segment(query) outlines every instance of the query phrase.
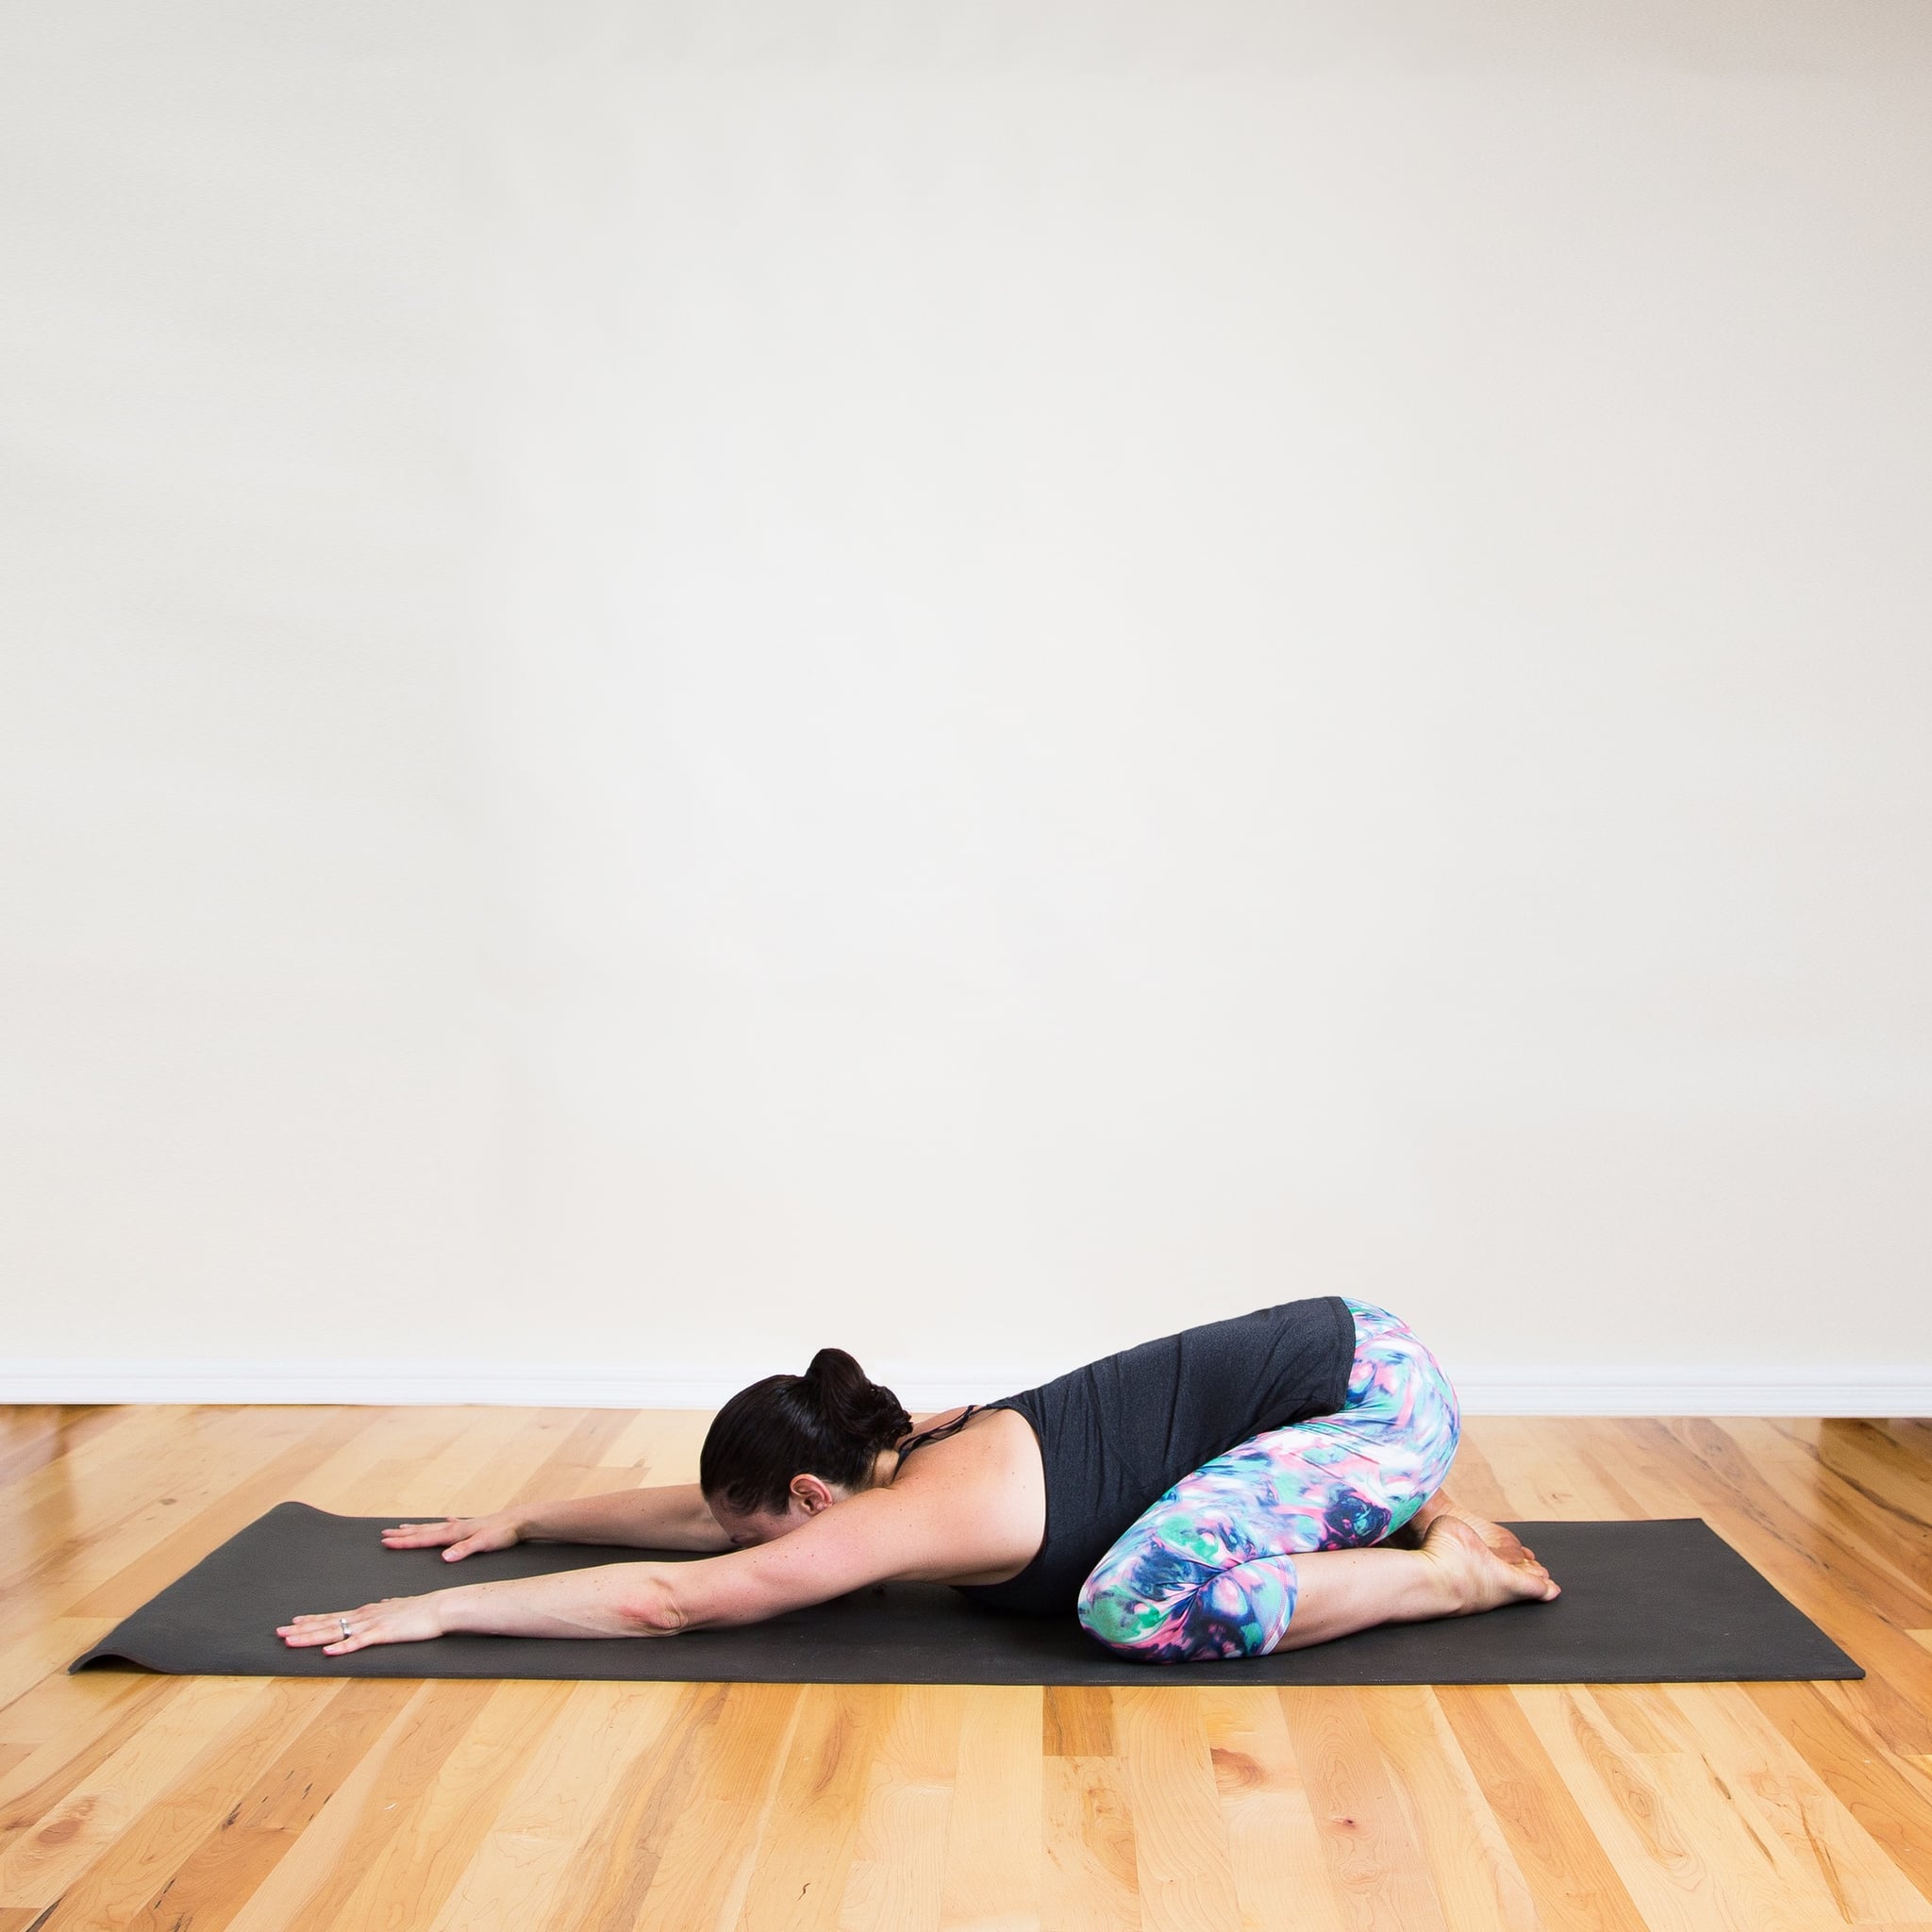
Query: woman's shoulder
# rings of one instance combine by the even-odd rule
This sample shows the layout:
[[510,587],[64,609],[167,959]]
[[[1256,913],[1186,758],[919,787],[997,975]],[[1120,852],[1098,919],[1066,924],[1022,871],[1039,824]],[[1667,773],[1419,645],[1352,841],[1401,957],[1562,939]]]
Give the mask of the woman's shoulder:
[[911,1436],[920,1434],[936,1425],[941,1425],[964,1414],[967,1408],[980,1406],[971,1405],[959,1405],[950,1408],[928,1412],[916,1412],[909,1415],[909,1428],[899,1440],[908,1440]]
[[899,1473],[909,1474],[932,1463],[956,1468],[970,1460],[1010,1461],[1015,1449],[1024,1446],[1038,1459],[1037,1440],[1025,1418],[1008,1407],[974,1403],[911,1418],[915,1426],[893,1444],[901,1453]]
[[910,1427],[895,1440],[894,1447],[915,1444],[923,1448],[926,1438],[941,1441],[955,1440],[967,1429],[980,1425],[992,1406],[987,1403],[974,1402],[935,1411],[911,1414],[909,1418]]

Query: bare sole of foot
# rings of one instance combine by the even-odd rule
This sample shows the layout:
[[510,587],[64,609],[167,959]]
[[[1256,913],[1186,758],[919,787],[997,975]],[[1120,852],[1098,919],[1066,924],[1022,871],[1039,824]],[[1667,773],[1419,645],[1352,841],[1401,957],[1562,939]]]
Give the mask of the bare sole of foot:
[[1506,1563],[1515,1564],[1526,1557],[1534,1561],[1535,1553],[1521,1542],[1514,1533],[1501,1524],[1457,1504],[1445,1491],[1439,1491],[1426,1501],[1398,1535],[1414,1539],[1407,1546],[1419,1548],[1430,1524],[1440,1516],[1452,1516],[1469,1524]]
[[1549,1601],[1560,1594],[1560,1588],[1513,1534],[1492,1524],[1486,1525],[1502,1539],[1503,1547],[1491,1542],[1475,1521],[1443,1510],[1433,1517],[1421,1541],[1421,1554],[1440,1566],[1455,1605],[1450,1614],[1473,1614],[1517,1601]]

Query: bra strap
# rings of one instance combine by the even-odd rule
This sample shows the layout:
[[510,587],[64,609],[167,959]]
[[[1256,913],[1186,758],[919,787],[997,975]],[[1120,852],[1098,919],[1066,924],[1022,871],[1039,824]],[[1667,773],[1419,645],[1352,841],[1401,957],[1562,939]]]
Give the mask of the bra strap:
[[951,1422],[916,1434],[899,1448],[898,1454],[901,1464],[912,1449],[923,1446],[927,1442],[945,1439],[958,1430],[975,1410],[982,1409],[984,1405],[969,1404],[961,1414]]

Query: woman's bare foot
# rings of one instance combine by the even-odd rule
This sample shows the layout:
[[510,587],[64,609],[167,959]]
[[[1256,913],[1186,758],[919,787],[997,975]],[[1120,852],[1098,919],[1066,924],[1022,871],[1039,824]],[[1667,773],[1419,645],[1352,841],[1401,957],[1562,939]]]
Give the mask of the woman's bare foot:
[[1440,1513],[1462,1522],[1476,1531],[1486,1544],[1507,1563],[1514,1565],[1526,1558],[1534,1560],[1535,1553],[1521,1541],[1514,1533],[1504,1525],[1451,1504]]
[[1457,1504],[1445,1490],[1439,1490],[1423,1504],[1397,1535],[1405,1539],[1406,1547],[1420,1548],[1428,1528],[1439,1516],[1454,1516],[1474,1528],[1483,1541],[1507,1562],[1514,1564],[1526,1557],[1534,1560],[1534,1554],[1507,1527]]
[[1435,1514],[1422,1539],[1419,1554],[1438,1566],[1452,1606],[1446,1614],[1474,1614],[1517,1601],[1555,1599],[1561,1589],[1514,1535],[1498,1524],[1454,1514],[1445,1509]]

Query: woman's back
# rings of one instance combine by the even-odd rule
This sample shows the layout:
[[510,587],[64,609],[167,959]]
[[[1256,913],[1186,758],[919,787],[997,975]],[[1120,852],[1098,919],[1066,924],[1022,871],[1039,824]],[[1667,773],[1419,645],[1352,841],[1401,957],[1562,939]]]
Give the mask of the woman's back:
[[[1355,1319],[1342,1297],[1330,1295],[1280,1304],[1143,1342],[984,1407],[1019,1412],[1037,1440],[1044,1487],[1043,1528],[1038,1549],[1024,1567],[1003,1581],[952,1586],[987,1607],[1031,1615],[1071,1612],[1081,1582],[1120,1534],[1155,1500],[1189,1473],[1255,1434],[1342,1408],[1356,1343]],[[901,1446],[903,1459],[933,1437],[923,1431]],[[940,1435],[984,1412],[971,1406]]]

